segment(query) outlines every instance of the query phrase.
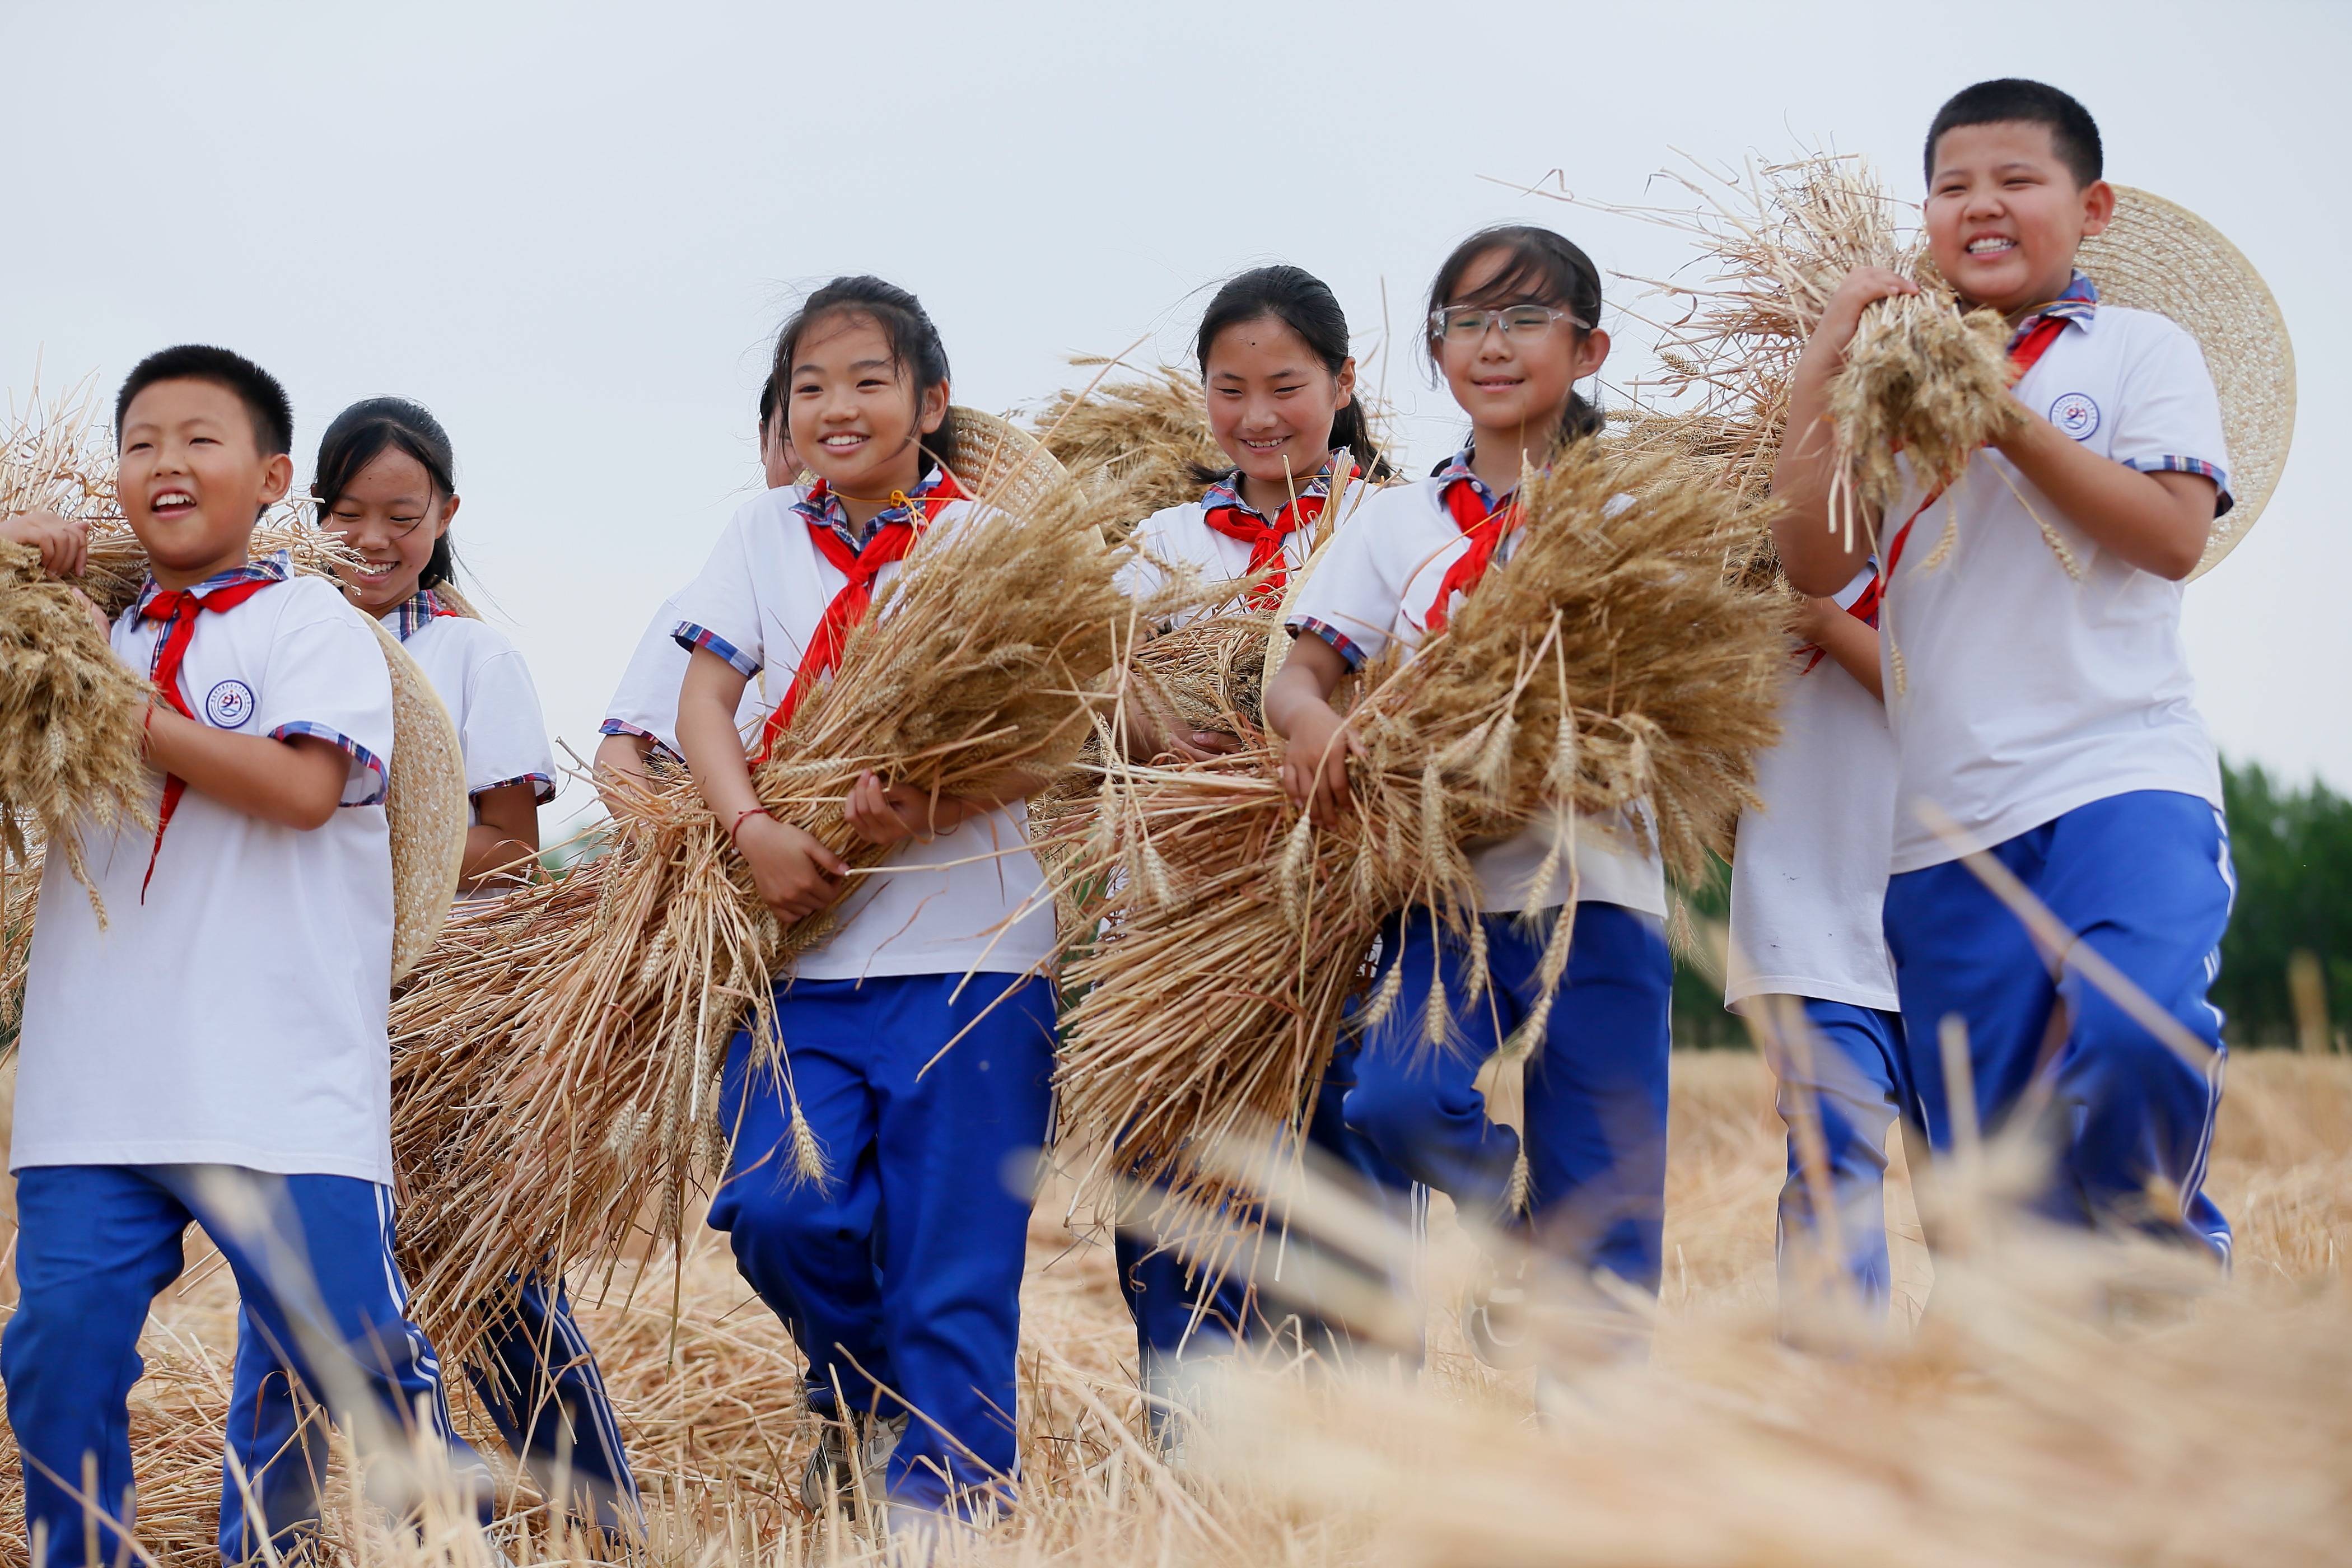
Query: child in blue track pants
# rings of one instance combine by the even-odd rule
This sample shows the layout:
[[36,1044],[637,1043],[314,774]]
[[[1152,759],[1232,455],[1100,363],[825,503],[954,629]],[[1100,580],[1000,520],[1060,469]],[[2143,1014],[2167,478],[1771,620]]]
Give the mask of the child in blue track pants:
[[[1474,1081],[1480,1068],[1522,1024],[1535,997],[1537,967],[1556,910],[1532,928],[1515,911],[1485,914],[1492,996],[1454,1007],[1454,1045],[1433,1047],[1421,1037],[1433,973],[1441,973],[1452,999],[1468,994],[1467,951],[1449,934],[1433,950],[1422,921],[1418,942],[1392,923],[1383,936],[1386,950],[1403,969],[1402,989],[1384,1018],[1365,1035],[1355,1088],[1345,1096],[1346,1118],[1413,1180],[1447,1194],[1464,1215],[1495,1225],[1527,1227],[1559,1253],[1651,1293],[1660,1286],[1668,1079],[1670,959],[1658,917],[1612,903],[1578,902],[1568,970],[1539,1046],[1525,1066],[1525,1138],[1491,1120]],[[1528,1178],[1525,1215],[1510,1213],[1507,1200],[1523,1149]]]
[[[1881,931],[1896,765],[1881,693],[1877,571],[1867,563],[1835,595],[1805,602],[1780,701],[1781,741],[1757,759],[1758,805],[1741,814],[1732,858],[1726,1003],[1755,1021],[1778,1081],[1777,1106],[1788,1128],[1788,1173],[1778,1205],[1777,1249],[1783,1315],[1791,1324],[1833,1289],[1848,1289],[1871,1314],[1884,1314],[1891,1292],[1883,1190],[1893,1124],[1918,1124],[1894,972]],[[1806,1123],[1817,1128],[1833,1227],[1817,1224],[1815,1181],[1805,1170]],[[1806,1249],[1826,1243],[1832,1227],[1844,1256],[1821,1260]]]
[[[1297,266],[1273,265],[1245,270],[1223,284],[1205,310],[1194,341],[1208,426],[1230,467],[1197,471],[1202,495],[1160,510],[1136,526],[1137,556],[1122,570],[1121,587],[1148,603],[1174,572],[1188,571],[1213,588],[1202,604],[1173,615],[1164,631],[1202,614],[1273,610],[1321,538],[1339,527],[1389,471],[1353,392],[1356,371],[1347,318],[1328,285]],[[1274,1278],[1276,1253],[1309,1245],[1305,1237],[1270,1238],[1207,1291],[1209,1280],[1175,1247],[1123,1228],[1114,1241],[1120,1286],[1136,1324],[1144,1385],[1155,1397],[1153,1429],[1164,1442],[1173,1440],[1166,1399],[1182,1400],[1181,1363],[1229,1349],[1236,1337],[1264,1338],[1295,1323],[1307,1348],[1339,1357],[1349,1353],[1350,1335]],[[1353,1080],[1351,1041],[1337,1052],[1304,1131],[1308,1144],[1360,1178],[1373,1197],[1410,1186],[1339,1114],[1339,1101]],[[1138,759],[1197,760],[1239,747],[1237,736],[1181,725],[1140,685],[1126,716],[1128,750]]]
[[[471,824],[453,922],[460,922],[517,884],[539,849],[538,807],[554,795],[554,764],[538,698],[523,657],[506,636],[443,597],[455,572],[449,527],[458,506],[451,438],[427,409],[403,398],[373,397],[350,406],[331,424],[321,440],[311,489],[321,517],[361,558],[341,573],[347,596],[398,640],[426,675],[459,731]],[[534,1276],[516,1281],[512,1301],[480,1308],[488,1322],[465,1370],[487,1413],[551,1496],[595,1528],[623,1534],[644,1528],[619,1425],[588,1344],[572,1316],[562,1284]],[[231,1562],[253,1555],[264,1532],[250,1523],[236,1466],[251,1476],[267,1464],[319,1472],[326,1450],[320,1423],[302,1424],[289,1375],[248,1314],[240,1315],[227,1432],[233,1465],[224,1468],[220,1519],[221,1552]],[[301,1521],[273,1509],[268,1517],[279,1536]]]
[[[116,405],[121,505],[149,556],[151,579],[110,631],[114,653],[156,688],[142,724],[146,760],[160,776],[152,823],[81,824],[82,849],[104,923],[61,852],[48,856],[28,963],[10,1157],[17,1177],[19,1302],[0,1340],[0,1377],[25,1474],[26,1521],[37,1568],[129,1560],[136,1521],[126,1399],[142,1367],[136,1345],[153,1298],[181,1275],[186,1226],[199,1224],[226,1258],[247,1314],[308,1399],[358,1421],[362,1455],[409,1454],[420,1436],[443,1447],[474,1508],[493,1498],[478,1457],[450,1435],[437,1358],[412,1322],[394,1252],[387,1025],[396,893],[387,799],[394,757],[393,682],[374,631],[332,584],[247,554],[256,516],[287,492],[292,413],[274,379],[226,350],[188,345],[150,356],[127,379]],[[247,1474],[287,1548],[317,1514],[316,1471],[289,1461]]]
[[810,1408],[830,1418],[906,1423],[886,1481],[893,1501],[937,1510],[954,1491],[987,1491],[1015,1473],[1015,1310],[1031,1203],[1005,1179],[1014,1162],[1035,1157],[1049,1131],[1055,994],[1048,979],[982,974],[787,982],[776,990],[781,1035],[789,1044],[792,1081],[810,1126],[835,1166],[827,1185],[799,1180],[789,1161],[791,1106],[777,1069],[755,1064],[748,1034],[730,1047],[719,1110],[736,1154],[710,1210],[709,1224],[729,1234],[742,1276],[785,1321],[810,1359],[804,1384]]
[[[1573,921],[1567,973],[1526,1072],[1526,1216],[1548,1246],[1645,1291],[1657,1289],[1663,1218],[1671,963],[1664,935],[1665,881],[1643,809],[1637,805],[1599,816],[1535,821],[1513,836],[1464,846],[1476,879],[1493,986],[1482,995],[1470,983],[1468,952],[1461,938],[1434,934],[1427,911],[1408,910],[1383,933],[1383,971],[1402,975],[1402,993],[1366,1034],[1343,1114],[1409,1177],[1450,1194],[1465,1217],[1506,1223],[1523,1141],[1491,1120],[1473,1079],[1538,1002],[1537,963],[1557,919]],[[1432,286],[1423,347],[1472,426],[1471,441],[1426,479],[1377,490],[1338,534],[1285,616],[1294,643],[1265,700],[1269,725],[1284,738],[1284,785],[1312,818],[1334,822],[1349,810],[1346,722],[1330,703],[1343,678],[1394,647],[1412,651],[1440,632],[1487,571],[1507,571],[1518,537],[1517,489],[1523,470],[1601,431],[1601,416],[1574,390],[1607,359],[1599,272],[1580,248],[1549,229],[1510,225],[1473,235],[1447,258]],[[1449,1041],[1422,1038],[1434,976],[1450,1000]],[[1487,1354],[1506,1347],[1474,1325],[1496,1323],[1501,1295],[1472,1302],[1473,1343]],[[1572,832],[1573,881],[1553,847]]]
[[[2221,1084],[2221,1020],[2206,1000],[2230,907],[2231,882],[2217,755],[2198,710],[2179,628],[2183,583],[2204,559],[2216,519],[2232,505],[2219,399],[2200,343],[2164,314],[2102,303],[2095,280],[2075,266],[2082,240],[2106,229],[2118,197],[2104,180],[2098,128],[2080,102],[2044,83],[2007,79],[1965,88],[1938,110],[1926,144],[1927,250],[1965,307],[1997,310],[2008,320],[2017,421],[1940,490],[1912,472],[1877,528],[1885,589],[1882,666],[1897,754],[1896,807],[1883,927],[1895,970],[1908,1055],[1934,1146],[1948,1148],[1958,1128],[1940,1038],[1948,1020],[1963,1026],[1978,1122],[1991,1133],[2028,1118],[2054,1160],[2041,1212],[2072,1225],[2141,1228],[2228,1255],[2227,1226],[2200,1189]],[[1829,388],[1865,306],[1914,285],[1881,269],[1860,268],[1844,279],[1795,370],[1789,430],[1774,476],[1776,540],[1791,583],[1803,593],[1829,593],[1858,569],[1871,530],[1833,527],[1832,442],[1804,437],[1824,419]],[[1967,862],[1980,854],[2000,863],[2067,928],[2065,942],[2101,953],[2186,1032],[2182,1050],[2154,1037],[2062,952],[2042,952]]]
[[844,805],[849,827],[887,857],[860,879],[812,835],[767,815],[753,788],[737,709],[754,675],[788,682],[763,734],[785,734],[802,699],[827,679],[916,541],[935,526],[951,532],[933,547],[953,559],[953,530],[975,515],[956,478],[944,345],[916,297],[874,278],[845,278],[816,289],[779,336],[774,364],[793,444],[818,479],[766,491],[736,513],[698,578],[677,596],[676,641],[690,654],[678,700],[677,735],[697,785],[770,910],[787,924],[831,909],[831,931],[776,980],[777,1044],[740,1037],[730,1047],[720,1106],[731,1155],[709,1222],[730,1235],[740,1273],[788,1325],[808,1363],[808,1404],[826,1422],[800,1486],[803,1501],[819,1509],[866,1489],[893,1531],[925,1535],[955,1520],[983,1521],[1014,1502],[1019,1472],[1014,1376],[1030,1184],[1048,1131],[1056,945],[1050,897],[1026,837],[1021,801],[967,799],[862,777]]

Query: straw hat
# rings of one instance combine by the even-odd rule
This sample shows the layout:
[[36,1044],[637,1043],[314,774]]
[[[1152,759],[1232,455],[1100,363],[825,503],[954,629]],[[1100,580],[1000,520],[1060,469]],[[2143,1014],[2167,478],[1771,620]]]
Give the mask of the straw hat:
[[2248,259],[2213,226],[2177,205],[2137,188],[2116,184],[2116,211],[2108,229],[2081,245],[2077,264],[2095,281],[2102,303],[2141,309],[2168,316],[2198,340],[2219,394],[2234,506],[2217,521],[2194,579],[2217,564],[2250,531],[2275,489],[2292,438],[2295,407],[2294,355],[2286,326],[2273,294]]
[[1034,437],[1001,418],[960,405],[950,408],[950,418],[957,444],[956,478],[967,493],[1012,509],[1034,503],[1057,486],[1069,482],[1067,472]]
[[409,975],[437,938],[457,894],[470,819],[460,739],[452,719],[419,665],[373,617],[365,617],[381,643],[393,684],[394,746],[385,805],[390,826],[394,904],[392,981],[395,987]]

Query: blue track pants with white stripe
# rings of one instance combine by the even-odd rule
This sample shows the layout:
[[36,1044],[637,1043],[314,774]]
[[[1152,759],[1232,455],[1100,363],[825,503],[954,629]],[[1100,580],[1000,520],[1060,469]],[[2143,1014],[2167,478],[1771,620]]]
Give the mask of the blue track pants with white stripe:
[[1884,911],[1913,1070],[1934,1147],[1949,1148],[1954,1126],[1937,1031],[1947,1016],[1965,1022],[1977,1116],[1988,1132],[2031,1114],[2055,1146],[2053,1178],[2035,1206],[2050,1218],[2074,1225],[2124,1224],[2202,1241],[2226,1262],[2231,1238],[2226,1220],[2201,1190],[2225,1065],[2219,1012],[2208,1001],[2235,886],[2223,822],[2209,802],[2184,794],[2142,790],[2091,803],[1998,845],[1990,851],[2086,946],[2099,953],[2213,1053],[2201,1068],[2151,1034],[2070,963],[2056,963],[2036,948],[2022,923],[1958,860],[1891,878]]
[[1890,1295],[1890,1265],[1884,1202],[1887,1140],[1896,1120],[1917,1121],[1901,1019],[1895,1014],[1849,1004],[1808,997],[1801,1001],[1808,1038],[1774,1043],[1778,1109],[1789,1130],[1787,1175],[1778,1205],[1776,1249],[1784,1305],[1802,1292],[1807,1280],[1800,1249],[1817,1241],[1815,1195],[1803,1166],[1799,1127],[1810,1117],[1820,1129],[1828,1196],[1844,1257],[1835,1261],[1866,1308],[1883,1313]]
[[[284,1353],[310,1397],[337,1411],[368,1405],[388,1423],[382,1435],[405,1445],[420,1424],[450,1448],[452,1466],[467,1484],[488,1481],[480,1458],[451,1432],[438,1365],[427,1340],[406,1318],[406,1293],[394,1261],[392,1201],[387,1187],[353,1178],[319,1174],[278,1176],[230,1166],[182,1164],[135,1166],[33,1166],[17,1173],[19,1305],[0,1340],[0,1377],[25,1471],[27,1526],[38,1568],[128,1560],[122,1526],[134,1527],[127,1398],[144,1365],[135,1348],[152,1300],[182,1274],[184,1227],[196,1222],[221,1249],[254,1321]],[[271,1518],[315,1517],[317,1479],[299,1457],[251,1480]]]
[[[644,1522],[621,1429],[591,1349],[572,1316],[563,1285],[532,1274],[515,1282],[516,1298],[493,1309],[488,1332],[464,1367],[483,1405],[511,1449],[532,1469],[545,1493],[595,1527],[626,1535],[642,1529]],[[235,1464],[251,1477],[271,1464],[323,1470],[328,1455],[320,1421],[302,1422],[288,1372],[247,1311],[241,1310],[226,1436]],[[224,1558],[234,1563],[254,1553],[259,1532],[248,1532],[244,1493],[234,1468],[225,1464],[219,1535]],[[279,1536],[306,1522],[273,1506],[268,1514]]]

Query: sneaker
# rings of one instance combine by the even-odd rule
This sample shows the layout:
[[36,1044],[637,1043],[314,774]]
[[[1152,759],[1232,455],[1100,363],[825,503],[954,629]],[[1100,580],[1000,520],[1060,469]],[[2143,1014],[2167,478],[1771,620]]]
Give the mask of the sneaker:
[[1537,1359],[1528,1324],[1528,1294],[1522,1269],[1507,1278],[1493,1274],[1473,1288],[1461,1308],[1461,1328],[1469,1348],[1483,1364],[1502,1371],[1522,1370],[1533,1364]]
[[887,1466],[905,1433],[909,1417],[903,1413],[893,1417],[867,1420],[853,1458],[847,1422],[827,1418],[821,1426],[819,1443],[805,1464],[799,1489],[800,1502],[812,1513],[820,1514],[834,1507],[849,1508],[861,1488],[878,1500]]

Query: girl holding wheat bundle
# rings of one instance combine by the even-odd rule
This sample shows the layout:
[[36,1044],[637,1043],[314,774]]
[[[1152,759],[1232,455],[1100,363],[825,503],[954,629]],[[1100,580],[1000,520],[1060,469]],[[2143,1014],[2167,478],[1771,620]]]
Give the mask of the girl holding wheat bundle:
[[[1391,478],[1354,391],[1356,370],[1346,317],[1328,285],[1298,267],[1276,264],[1242,273],[1222,286],[1205,310],[1195,342],[1208,427],[1231,466],[1195,468],[1201,498],[1163,508],[1137,526],[1138,554],[1122,572],[1121,587],[1148,604],[1187,572],[1210,586],[1164,619],[1170,630],[1204,616],[1254,614],[1270,622],[1291,579],[1304,569],[1315,546],[1371,492],[1361,481]],[[1237,1331],[1271,1326],[1262,1303],[1254,1312],[1243,1280],[1227,1279],[1211,1294],[1191,1260],[1124,1228],[1116,1242],[1120,1285],[1136,1323],[1144,1386],[1153,1397],[1153,1428],[1164,1447],[1176,1439],[1171,1413],[1184,1401],[1180,1368],[1184,1358],[1223,1346]],[[1339,1115],[1340,1098],[1353,1083],[1353,1041],[1337,1050],[1309,1117],[1307,1139],[1375,1189],[1404,1190],[1411,1184]],[[1236,751],[1241,740],[1221,730],[1194,727],[1156,701],[1149,684],[1136,687],[1126,715],[1129,753],[1197,761]],[[1301,1321],[1309,1348],[1346,1349],[1346,1332],[1339,1325]]]
[[[340,534],[358,557],[341,570],[346,597],[385,627],[422,668],[455,721],[462,746],[470,819],[461,875],[460,900],[491,900],[527,879],[539,849],[538,807],[554,796],[554,764],[538,698],[521,654],[501,632],[463,610],[451,587],[455,566],[450,528],[459,505],[451,440],[430,411],[402,397],[374,397],[350,406],[331,424],[320,443],[312,490],[323,528]],[[513,1281],[512,1300],[485,1309],[489,1326],[467,1363],[468,1376],[501,1435],[553,1495],[559,1475],[571,1478],[567,1505],[604,1531],[625,1534],[643,1529],[637,1494],[620,1429],[591,1348],[572,1316],[562,1282],[532,1272]],[[253,1321],[241,1314],[227,1433],[247,1475],[264,1473],[267,1460],[301,1447],[315,1469],[325,1463],[323,1433],[301,1424],[288,1381]],[[230,1562],[250,1555],[262,1532],[247,1528],[245,1489],[234,1470],[223,1479],[220,1541]]]
[[[1528,1226],[1581,1264],[1653,1293],[1659,1284],[1671,978],[1663,867],[1639,805],[1603,817],[1559,812],[1508,837],[1464,846],[1478,889],[1476,921],[1466,931],[1423,910],[1405,909],[1382,933],[1391,1001],[1364,1036],[1344,1116],[1414,1179],[1449,1193],[1465,1216]],[[1295,644],[1265,696],[1267,722],[1286,742],[1282,775],[1292,798],[1319,822],[1335,823],[1349,808],[1349,762],[1357,743],[1330,698],[1344,676],[1397,647],[1408,655],[1439,633],[1487,572],[1506,570],[1521,536],[1517,496],[1524,475],[1600,432],[1601,416],[1574,388],[1607,358],[1598,269],[1580,247],[1548,229],[1511,225],[1471,236],[1441,266],[1430,293],[1425,350],[1472,426],[1471,440],[1430,479],[1371,496],[1287,612]],[[1492,1120],[1475,1080],[1481,1066],[1526,1025],[1535,1036],[1526,1070],[1525,1138]],[[1473,1345],[1490,1360],[1508,1360],[1515,1286],[1482,1289],[1465,1317]],[[1553,926],[1573,921],[1557,1008],[1540,973]]]
[[832,923],[774,984],[772,1016],[789,1059],[746,1030],[728,1047],[719,1110],[732,1150],[709,1222],[730,1235],[739,1268],[808,1354],[807,1401],[828,1423],[803,1480],[803,1499],[820,1508],[874,1470],[898,1527],[983,1513],[1008,1501],[1015,1473],[1015,1355],[1029,1198],[1007,1184],[1007,1169],[1046,1140],[1055,1018],[1053,912],[1017,800],[934,795],[866,772],[851,789],[845,814],[858,840],[889,852],[871,875],[859,875],[809,832],[763,809],[734,716],[746,683],[763,669],[787,684],[761,746],[774,742],[804,701],[814,706],[852,638],[873,633],[872,603],[889,605],[903,558],[932,532],[915,570],[992,524],[957,483],[947,356],[938,331],[914,295],[874,278],[841,278],[815,291],[780,335],[775,361],[792,443],[816,482],[770,490],[738,511],[699,577],[677,596],[677,640],[692,651],[678,703],[677,736],[697,787],[772,914],[788,929],[816,917]]

